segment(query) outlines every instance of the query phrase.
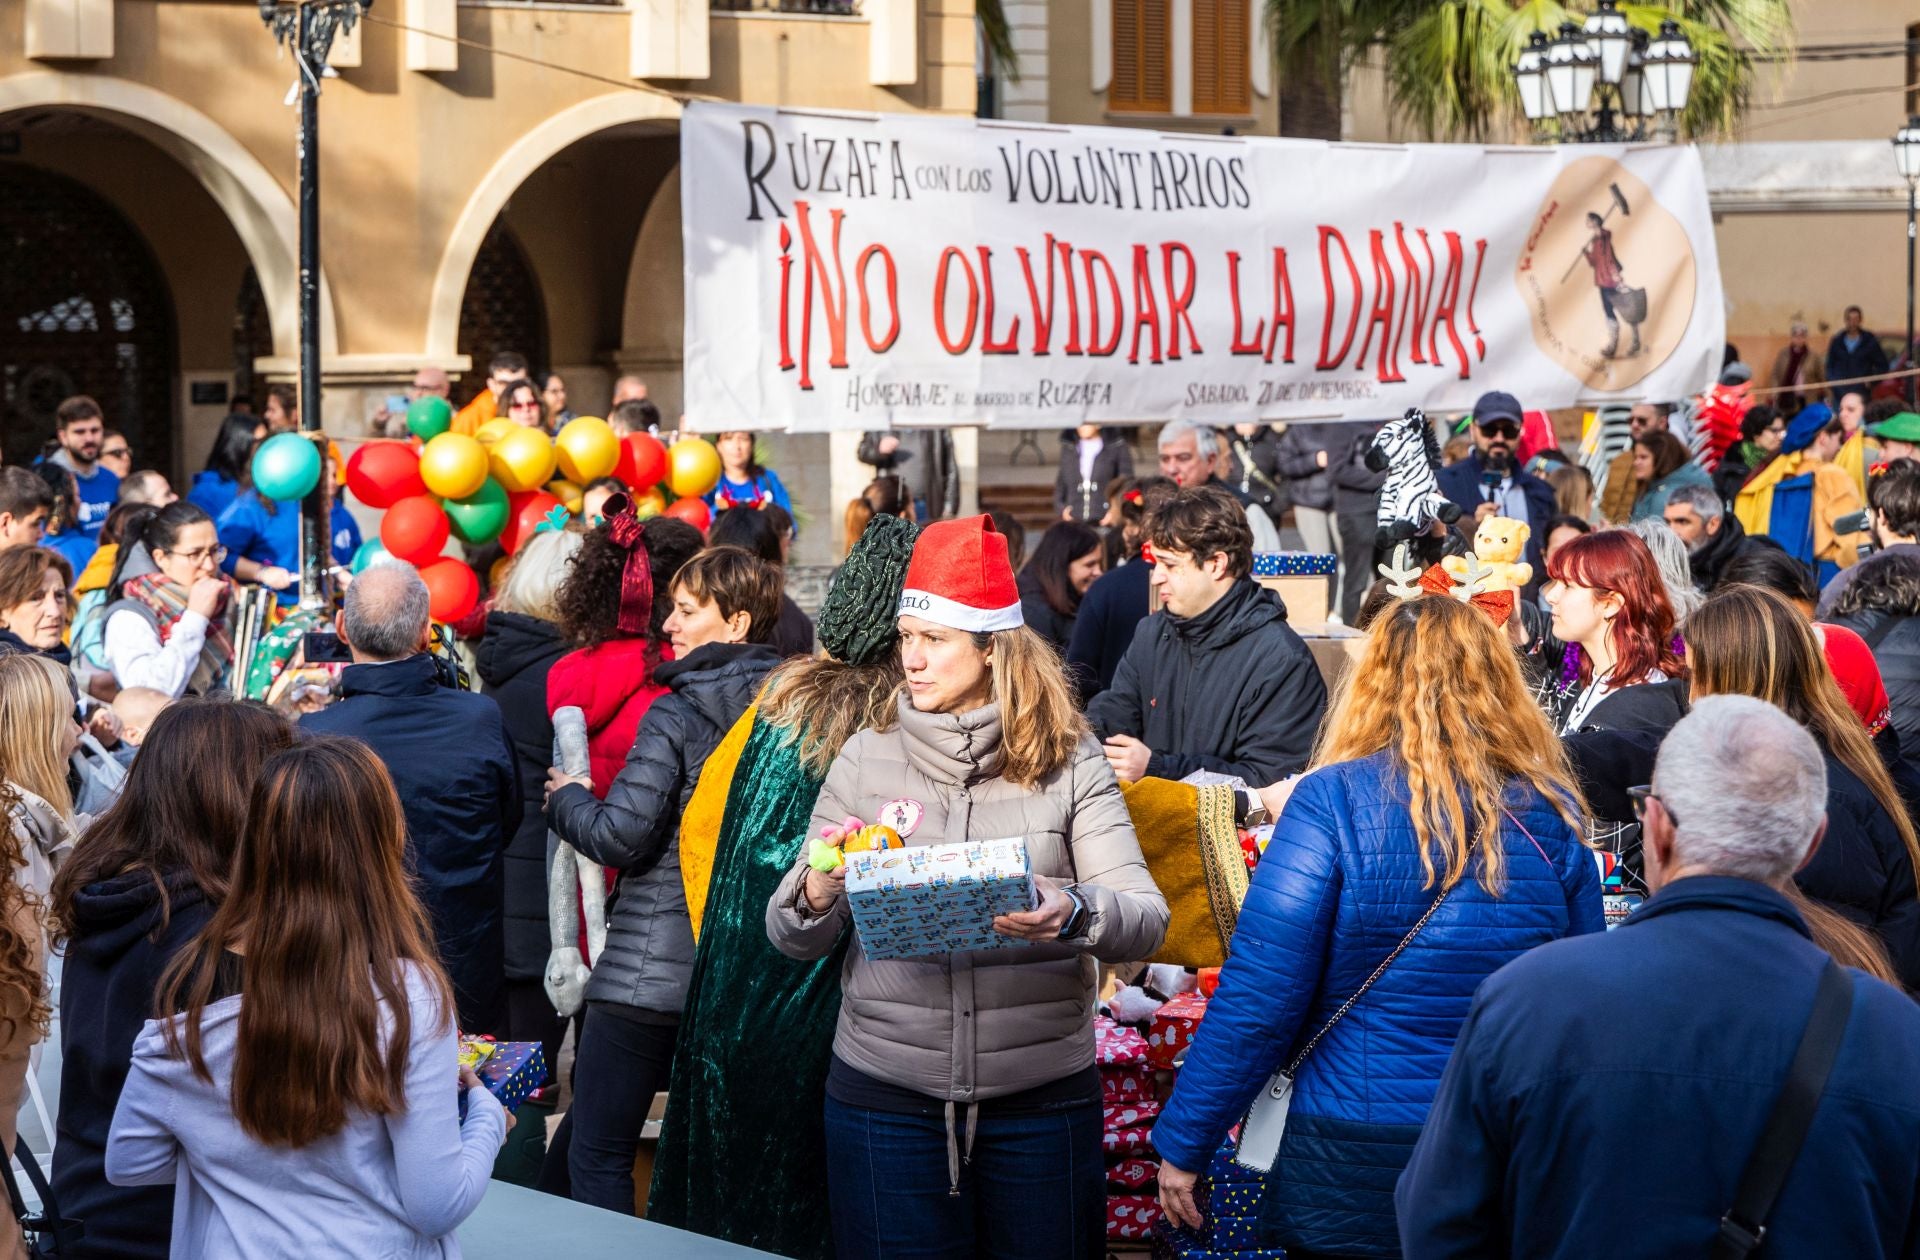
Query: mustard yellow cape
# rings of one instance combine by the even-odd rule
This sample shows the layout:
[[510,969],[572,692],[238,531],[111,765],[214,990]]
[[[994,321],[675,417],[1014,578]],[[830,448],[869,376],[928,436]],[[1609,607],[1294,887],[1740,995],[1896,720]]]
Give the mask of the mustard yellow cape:
[[1233,789],[1223,786],[1201,788],[1165,779],[1147,778],[1121,787],[1150,873],[1169,904],[1171,915],[1166,941],[1153,960],[1196,968],[1222,965],[1250,879],[1234,822]]
[[694,938],[698,941],[721,828],[731,784],[757,714],[757,704],[749,706],[706,760],[693,794],[682,818],[679,843],[680,864]]
[[1851,478],[1863,505],[1866,498],[1867,470],[1872,464],[1879,462],[1880,453],[1878,445],[1870,442],[1863,432],[1856,432],[1845,441],[1833,462]]
[[1843,569],[1856,562],[1860,534],[1837,535],[1832,527],[1836,518],[1861,510],[1864,502],[1850,475],[1836,463],[1818,460],[1805,451],[1779,456],[1768,463],[1739,491],[1733,508],[1747,534],[1768,535],[1771,521],[1773,491],[1778,485],[1808,472],[1813,476],[1812,549],[1814,562],[1829,561]]

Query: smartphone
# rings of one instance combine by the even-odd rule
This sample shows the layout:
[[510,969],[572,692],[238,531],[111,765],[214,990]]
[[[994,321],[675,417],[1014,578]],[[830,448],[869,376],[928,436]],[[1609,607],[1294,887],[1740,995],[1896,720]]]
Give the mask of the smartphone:
[[385,408],[389,414],[405,414],[411,402],[405,394],[391,394],[386,397]]
[[334,630],[316,630],[305,633],[303,641],[303,656],[307,664],[351,663],[351,655],[347,645]]

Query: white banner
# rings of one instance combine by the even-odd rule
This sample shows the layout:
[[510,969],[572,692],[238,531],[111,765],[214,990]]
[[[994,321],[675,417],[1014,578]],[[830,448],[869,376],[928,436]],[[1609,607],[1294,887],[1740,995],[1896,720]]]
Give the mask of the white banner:
[[1692,147],[1361,145],[1083,127],[1045,127],[918,115],[850,115],[693,103],[681,121],[685,283],[685,409],[696,428],[872,429],[913,423],[1061,427],[1082,423],[1387,418],[1414,406],[1462,410],[1489,388],[1513,392],[1527,409],[1685,396],[1711,384],[1722,357],[1725,316],[1702,164]]

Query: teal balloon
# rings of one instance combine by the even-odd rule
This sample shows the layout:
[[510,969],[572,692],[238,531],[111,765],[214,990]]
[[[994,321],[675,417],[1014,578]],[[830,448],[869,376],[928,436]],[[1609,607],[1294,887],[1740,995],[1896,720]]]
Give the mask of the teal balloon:
[[453,412],[447,400],[437,395],[426,395],[410,402],[407,412],[407,427],[413,436],[425,442],[450,430],[453,418]]
[[263,497],[278,501],[302,500],[315,489],[322,474],[322,458],[317,444],[298,433],[282,433],[269,438],[256,449],[251,464],[251,474],[254,488]]
[[356,576],[368,568],[390,558],[388,550],[377,536],[365,540],[354,555],[350,563],[350,572]]
[[505,528],[511,514],[508,494],[491,475],[478,492],[464,499],[447,499],[442,502],[453,535],[468,544],[483,545],[496,539]]

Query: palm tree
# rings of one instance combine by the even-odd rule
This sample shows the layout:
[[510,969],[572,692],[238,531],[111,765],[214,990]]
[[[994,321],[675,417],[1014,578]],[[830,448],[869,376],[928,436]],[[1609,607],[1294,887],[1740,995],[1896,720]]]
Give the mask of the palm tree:
[[1012,44],[1011,32],[1001,0],[976,0],[976,15],[982,39],[989,53],[989,64],[1011,81],[1019,81],[1018,55]]
[[[1383,50],[1389,101],[1394,112],[1428,136],[1483,137],[1492,127],[1518,124],[1522,116],[1510,68],[1534,30],[1553,33],[1566,19],[1580,20],[1556,0],[1266,0],[1283,74],[1318,63],[1345,71],[1377,45]],[[1634,26],[1654,34],[1666,18],[1678,23],[1699,58],[1680,131],[1687,136],[1725,135],[1733,130],[1752,95],[1757,57],[1788,50],[1793,38],[1791,0],[1676,0],[1668,5],[1623,3],[1620,8]]]

